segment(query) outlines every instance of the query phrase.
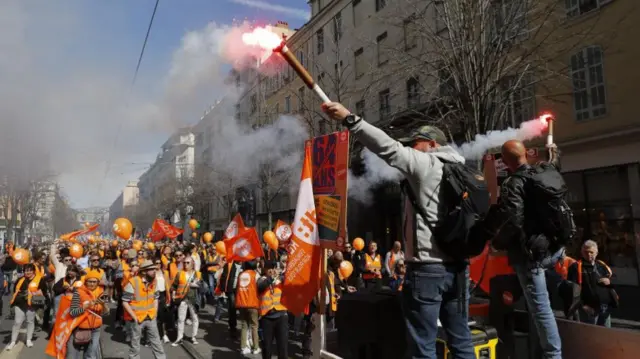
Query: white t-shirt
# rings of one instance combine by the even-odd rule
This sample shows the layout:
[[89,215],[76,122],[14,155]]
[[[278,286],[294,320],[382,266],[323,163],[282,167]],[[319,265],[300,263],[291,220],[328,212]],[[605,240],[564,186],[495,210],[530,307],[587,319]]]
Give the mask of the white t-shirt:
[[156,276],[156,288],[158,292],[163,292],[166,290],[165,285],[165,279],[163,274],[159,273]]

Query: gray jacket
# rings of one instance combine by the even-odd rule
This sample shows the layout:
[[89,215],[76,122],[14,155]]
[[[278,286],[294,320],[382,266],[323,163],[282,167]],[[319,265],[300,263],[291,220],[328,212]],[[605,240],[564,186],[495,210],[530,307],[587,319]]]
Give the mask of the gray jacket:
[[[353,126],[350,130],[357,140],[391,166],[403,173],[416,197],[416,204],[422,207],[430,223],[436,223],[439,217],[439,205],[442,194],[440,188],[443,171],[443,163],[439,159],[464,163],[465,159],[454,149],[449,146],[442,146],[429,152],[421,152],[405,146],[393,139],[380,129],[362,120]],[[433,240],[431,232],[421,216],[416,214],[408,200],[405,197],[404,216],[405,228],[404,232],[406,249],[405,257],[408,262],[441,262],[450,260],[447,256],[441,252]]]

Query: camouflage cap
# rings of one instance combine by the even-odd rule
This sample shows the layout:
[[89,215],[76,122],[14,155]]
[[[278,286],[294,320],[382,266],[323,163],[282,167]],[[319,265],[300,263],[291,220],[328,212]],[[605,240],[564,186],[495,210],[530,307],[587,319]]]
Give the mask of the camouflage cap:
[[400,138],[398,141],[404,144],[408,144],[416,140],[421,139],[429,141],[434,141],[440,145],[445,145],[448,143],[447,138],[443,131],[436,127],[427,125],[424,125],[412,131],[408,137]]

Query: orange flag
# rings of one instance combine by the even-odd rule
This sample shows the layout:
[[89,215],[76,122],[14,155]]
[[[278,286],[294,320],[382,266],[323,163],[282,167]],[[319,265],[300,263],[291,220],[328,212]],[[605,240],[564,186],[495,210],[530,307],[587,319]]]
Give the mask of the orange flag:
[[89,314],[88,310],[78,317],[74,318],[70,316],[71,297],[66,295],[62,295],[58,311],[56,315],[56,319],[54,327],[47,346],[45,352],[49,356],[58,359],[66,359],[67,343],[70,339],[73,331]]
[[281,220],[278,220],[275,227],[275,234],[278,240],[281,245],[286,245],[289,241],[292,235],[291,226]]
[[303,166],[294,222],[292,226],[293,232],[288,249],[288,259],[286,268],[281,302],[291,312],[296,315],[304,312],[305,308],[317,293],[320,287],[320,273],[322,252],[318,235],[316,214],[311,177],[311,145],[309,142],[305,147],[305,156]]
[[244,231],[245,227],[241,216],[238,212],[234,217],[228,226],[225,232],[225,240],[231,239],[237,236],[240,232]]
[[227,262],[233,261],[242,262],[250,261],[259,257],[263,257],[264,253],[255,228],[246,228],[236,236],[230,239],[224,240],[227,255],[226,256]]

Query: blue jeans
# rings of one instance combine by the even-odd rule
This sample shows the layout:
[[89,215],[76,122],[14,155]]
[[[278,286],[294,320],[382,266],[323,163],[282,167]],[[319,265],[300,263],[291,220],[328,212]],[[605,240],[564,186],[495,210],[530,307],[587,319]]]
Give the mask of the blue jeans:
[[[446,333],[449,347],[454,359],[476,359],[468,322],[469,275],[468,267],[462,272],[459,267],[438,264],[409,265],[403,288],[403,307],[409,338],[408,352],[411,358],[436,359],[436,341],[438,330],[437,322],[439,318]],[[457,277],[465,275],[463,288],[459,288]],[[460,290],[464,291],[461,299]],[[460,300],[465,297],[464,303]]]
[[561,339],[558,330],[556,319],[551,307],[551,304],[545,276],[547,269],[552,269],[555,265],[564,255],[564,249],[562,249],[544,259],[539,263],[532,263],[524,261],[512,262],[512,266],[516,274],[521,285],[529,313],[532,321],[535,325],[536,331],[543,355],[545,359],[562,359],[561,346]]
[[208,294],[213,298],[214,297],[214,293],[216,286],[216,282],[215,273],[211,272],[209,273],[208,274],[208,284],[209,286],[208,290]]
[[67,350],[66,359],[96,359],[98,355],[100,334],[101,332],[101,328],[97,328],[92,330],[90,343],[86,347],[82,348],[76,348],[73,343],[75,335],[75,331],[70,337],[67,343]]

